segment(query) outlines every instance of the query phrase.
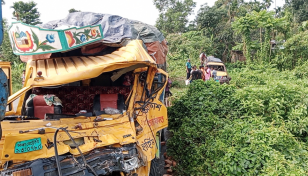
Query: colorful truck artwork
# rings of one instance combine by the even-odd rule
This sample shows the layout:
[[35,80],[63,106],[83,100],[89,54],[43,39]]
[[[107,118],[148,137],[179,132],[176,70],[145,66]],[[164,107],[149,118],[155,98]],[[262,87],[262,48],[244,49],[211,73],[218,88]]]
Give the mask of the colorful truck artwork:
[[89,43],[103,39],[102,31],[101,26],[87,26],[79,28],[71,28],[63,30],[54,30],[42,29],[38,27],[29,25],[20,22],[16,22],[11,25],[9,29],[9,33],[14,54],[21,55],[35,55],[48,53],[52,53],[70,50],[76,48],[80,47]]

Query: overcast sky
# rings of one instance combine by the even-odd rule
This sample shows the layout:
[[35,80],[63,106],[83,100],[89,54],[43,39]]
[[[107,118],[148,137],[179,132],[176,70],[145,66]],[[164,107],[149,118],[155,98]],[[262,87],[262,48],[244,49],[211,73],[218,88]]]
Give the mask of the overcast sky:
[[[65,18],[68,13],[68,10],[72,8],[86,12],[90,12],[105,13],[109,14],[118,15],[127,18],[144,22],[153,25],[158,17],[158,11],[153,4],[153,0],[33,0],[37,3],[37,7],[42,16],[40,18],[43,23],[45,23],[49,21],[61,19]],[[2,6],[3,10],[3,18],[7,18],[9,22],[15,21],[12,18],[13,9],[9,7],[11,7],[13,3],[18,0],[5,0],[6,4]],[[206,3],[210,6],[213,6],[215,1],[213,0],[194,0],[197,4],[195,10],[195,15],[202,4]],[[285,0],[276,0],[276,6],[282,6]],[[273,0],[273,4],[271,8],[275,8],[275,0]],[[191,20],[193,20],[195,16],[190,16]]]

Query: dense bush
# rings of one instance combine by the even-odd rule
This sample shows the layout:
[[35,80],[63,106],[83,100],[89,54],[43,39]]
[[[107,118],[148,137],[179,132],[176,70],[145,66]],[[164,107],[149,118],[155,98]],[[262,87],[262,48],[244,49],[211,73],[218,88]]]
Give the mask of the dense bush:
[[308,170],[307,166],[308,160],[307,145],[308,113],[307,85],[307,81],[300,79],[299,73],[305,68],[286,72],[279,72],[274,65],[248,65],[246,66],[234,66],[230,71],[232,78],[231,85],[220,85],[213,81],[204,82],[196,81],[191,84],[183,96],[173,102],[173,106],[168,109],[169,121],[169,128],[173,135],[168,142],[168,154],[174,157],[179,163],[176,168],[178,175],[308,175]]
[[25,64],[23,63],[19,63],[14,61],[11,65],[12,66],[11,70],[12,68],[12,83],[13,93],[14,93],[21,89],[23,85],[22,84],[22,71],[25,70]]

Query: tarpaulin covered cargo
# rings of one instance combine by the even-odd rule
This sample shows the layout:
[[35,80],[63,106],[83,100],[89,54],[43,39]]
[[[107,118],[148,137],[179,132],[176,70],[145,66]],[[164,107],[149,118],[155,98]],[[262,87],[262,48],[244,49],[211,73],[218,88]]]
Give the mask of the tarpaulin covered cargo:
[[49,29],[63,29],[73,27],[81,27],[91,25],[101,25],[103,29],[104,42],[114,43],[118,43],[122,41],[122,39],[127,38],[135,39],[139,37],[145,43],[150,43],[156,41],[160,42],[164,40],[164,37],[160,31],[155,27],[138,21],[132,20],[115,15],[97,13],[87,12],[77,12],[71,13],[64,19],[51,21],[47,23],[43,24],[38,27]]
[[222,63],[222,61],[218,58],[213,57],[215,56],[208,56],[207,61],[208,62],[217,62]]
[[[167,51],[168,51],[167,43],[163,35],[156,27],[134,20],[132,20],[115,15],[87,12],[76,12],[74,13],[69,13],[65,19],[51,21],[37,26],[26,25],[32,29],[30,30],[19,24],[13,24],[10,29],[12,34],[11,38],[15,38],[24,35],[20,35],[24,30],[26,34],[24,38],[12,40],[14,50],[14,42],[16,46],[14,52],[14,53],[22,56],[21,58],[23,61],[48,58],[53,57],[49,53],[61,53],[75,49],[81,48],[82,46],[86,44],[88,48],[83,47],[82,54],[85,55],[97,53],[106,47],[95,44],[95,48],[91,46],[90,52],[88,45],[96,43],[102,43],[106,46],[116,47],[120,47],[126,44],[125,40],[129,39],[132,40],[139,39],[143,41],[145,47],[157,62],[157,64],[165,64]],[[33,37],[38,36],[39,40],[45,37],[46,34],[53,37],[52,39],[60,37],[61,41],[49,42],[48,38],[46,45],[50,45],[49,50],[44,46],[35,46],[40,45]],[[93,38],[93,41],[88,40],[84,41],[75,38],[75,34],[84,32],[86,30],[92,31],[90,33],[86,33],[87,38]],[[28,42],[22,44],[23,40],[30,40],[30,44],[26,45]],[[57,37],[57,33],[64,33],[62,34]],[[93,30],[96,35],[91,35]],[[46,50],[41,50],[40,47],[43,48]],[[57,42],[59,46],[56,45]]]

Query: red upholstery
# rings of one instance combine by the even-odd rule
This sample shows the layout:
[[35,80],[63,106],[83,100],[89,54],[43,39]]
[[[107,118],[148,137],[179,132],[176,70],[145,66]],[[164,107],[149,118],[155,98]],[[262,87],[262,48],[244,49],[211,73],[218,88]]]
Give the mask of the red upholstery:
[[100,107],[102,112],[105,108],[107,108],[108,107],[117,109],[117,106],[118,94],[100,94]]
[[36,95],[33,99],[34,112],[34,116],[40,118],[40,119],[44,119],[45,114],[48,113],[54,113],[54,107],[52,104],[51,106],[47,105],[43,97],[43,95],[38,95],[37,97]]
[[42,95],[47,94],[53,94],[57,96],[62,102],[63,107],[62,108],[62,113],[65,114],[75,114],[79,112],[81,110],[87,110],[88,112],[92,112],[93,108],[93,103],[95,95],[100,94],[121,94],[125,97],[124,98],[125,101],[130,92],[130,88],[129,87],[121,86],[114,86],[110,87],[104,86],[63,86],[63,87],[52,89],[47,89],[41,88],[38,94]]

